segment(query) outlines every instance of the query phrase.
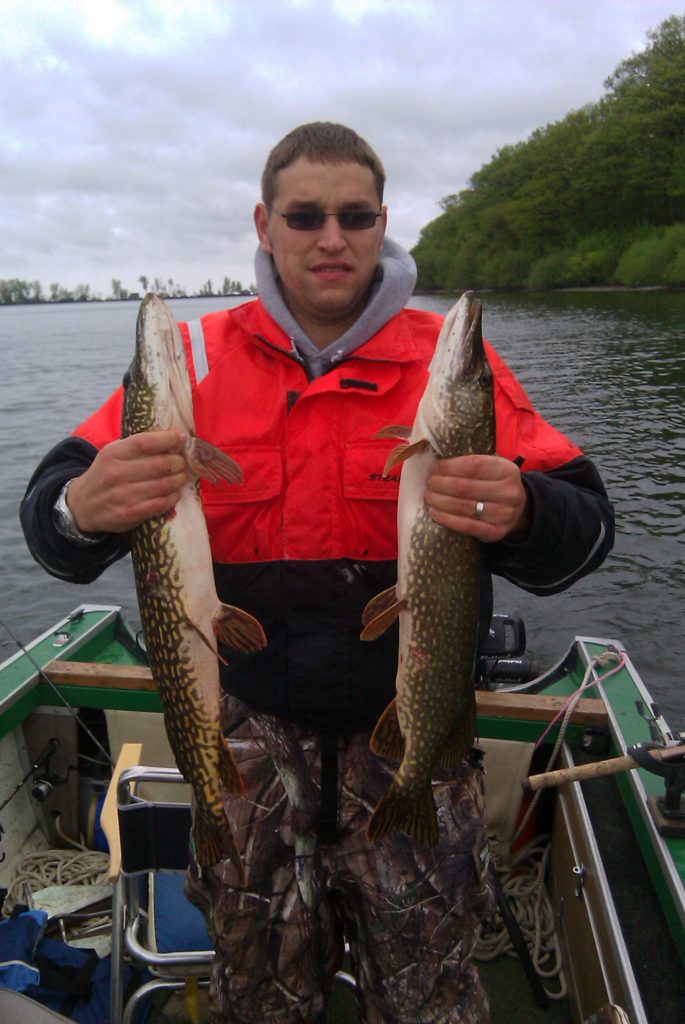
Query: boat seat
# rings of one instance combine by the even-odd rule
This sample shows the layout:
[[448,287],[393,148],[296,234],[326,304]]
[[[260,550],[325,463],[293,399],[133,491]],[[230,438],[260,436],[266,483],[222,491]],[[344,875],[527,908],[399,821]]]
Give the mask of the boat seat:
[[0,992],[0,1021],[4,1024],[73,1024],[69,1019],[23,994],[12,989],[2,988]]
[[[149,996],[158,990],[176,991],[189,985],[192,992],[198,984],[207,987],[214,953],[201,912],[187,900],[184,891],[191,817],[190,803],[147,799],[137,794],[144,783],[164,784],[172,792],[186,783],[178,769],[141,766],[142,744],[123,744],[106,797],[101,822],[110,847],[110,879],[114,884],[112,923],[112,966],[110,1024],[133,1024]],[[125,970],[130,964],[147,979],[130,994],[125,992]]]

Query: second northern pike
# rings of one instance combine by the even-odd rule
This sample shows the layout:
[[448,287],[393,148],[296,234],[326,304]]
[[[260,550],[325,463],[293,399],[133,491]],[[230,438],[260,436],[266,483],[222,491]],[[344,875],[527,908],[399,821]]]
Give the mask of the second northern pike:
[[390,831],[401,830],[432,846],[438,841],[438,823],[431,781],[435,765],[455,766],[468,754],[476,733],[474,674],[479,606],[480,542],[434,522],[425,501],[426,482],[435,458],[492,453],[495,442],[493,385],[482,337],[480,302],[467,291],[446,317],[429,370],[429,378],[411,429],[394,426],[383,429],[380,436],[400,436],[406,443],[391,454],[385,471],[403,461],[398,504],[398,585],[372,599],[364,610],[362,639],[376,639],[398,616],[400,637],[396,697],[377,722],[370,744],[375,752],[402,762],[387,791],[375,809],[366,834],[374,842]]
[[152,674],[161,696],[167,733],[178,767],[193,789],[196,802],[193,836],[197,861],[204,868],[230,857],[242,874],[241,860],[224,811],[221,786],[233,793],[242,793],[242,779],[219,725],[220,692],[217,637],[230,648],[251,652],[264,646],[265,638],[260,624],[244,611],[221,603],[216,593],[208,534],[199,492],[199,477],[236,483],[242,480],[240,468],[228,455],[195,437],[191,388],[180,330],[163,301],[157,295],[147,295],[141,305],[137,323],[135,356],[124,382],[123,436],[150,430],[176,429],[187,435],[186,458],[191,475],[174,510],[164,516],[148,519],[131,532],[131,550],[141,617]]

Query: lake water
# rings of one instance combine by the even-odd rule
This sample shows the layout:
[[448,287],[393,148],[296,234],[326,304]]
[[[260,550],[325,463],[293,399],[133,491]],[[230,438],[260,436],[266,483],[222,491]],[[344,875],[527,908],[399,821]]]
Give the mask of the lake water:
[[[595,460],[616,507],[618,532],[615,549],[601,570],[563,594],[537,599],[502,581],[496,583],[496,608],[523,616],[532,652],[543,668],[557,661],[578,633],[622,641],[672,727],[685,730],[685,608],[683,600],[685,537],[685,292],[601,292],[540,295],[483,295],[485,334],[516,371],[537,408]],[[6,375],[0,406],[0,452],[4,485],[0,494],[1,618],[24,643],[83,602],[121,604],[133,625],[139,622],[129,560],[110,568],[98,582],[83,588],[49,578],[27,553],[16,513],[29,476],[44,453],[95,408],[119,382],[131,359],[138,302],[0,307],[0,343]],[[177,319],[188,319],[241,300],[201,299],[170,301]],[[416,296],[411,304],[446,312],[452,298]],[[0,658],[15,649],[0,626]]]

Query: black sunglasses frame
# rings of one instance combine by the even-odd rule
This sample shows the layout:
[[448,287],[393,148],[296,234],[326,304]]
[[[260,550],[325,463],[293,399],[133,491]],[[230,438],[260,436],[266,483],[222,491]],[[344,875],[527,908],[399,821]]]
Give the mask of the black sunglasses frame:
[[286,220],[288,227],[293,230],[304,231],[314,231],[321,230],[327,217],[336,217],[342,229],[348,231],[370,230],[375,224],[378,218],[382,216],[383,211],[357,210],[350,210],[331,213],[318,210],[300,210],[283,213],[271,207],[271,211]]

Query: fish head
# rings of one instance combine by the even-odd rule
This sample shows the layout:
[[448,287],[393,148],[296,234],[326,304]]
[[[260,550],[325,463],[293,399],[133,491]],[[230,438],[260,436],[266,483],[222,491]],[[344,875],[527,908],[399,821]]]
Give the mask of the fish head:
[[144,431],[176,428],[194,435],[194,423],[191,388],[184,347],[179,328],[169,309],[160,297],[149,293],[141,303],[137,320],[135,356],[124,378],[124,397],[123,436]]
[[482,334],[482,305],[472,292],[465,292],[449,312],[443,325],[429,369],[430,377],[421,402],[421,418],[433,449],[440,456],[445,457],[475,453],[488,454],[494,451],[495,439],[493,376],[486,354]]

